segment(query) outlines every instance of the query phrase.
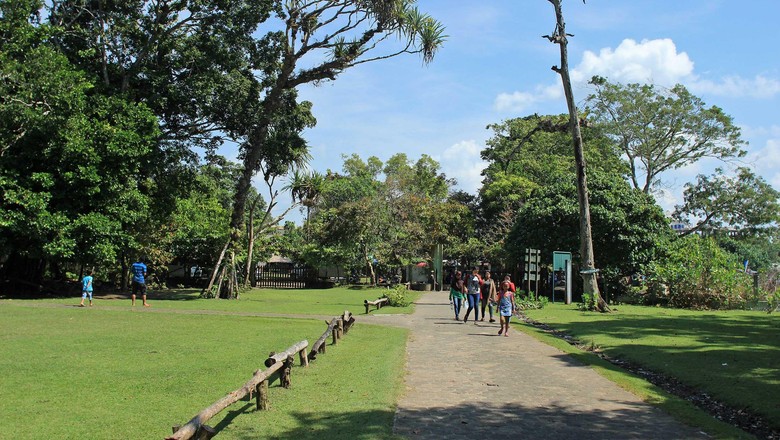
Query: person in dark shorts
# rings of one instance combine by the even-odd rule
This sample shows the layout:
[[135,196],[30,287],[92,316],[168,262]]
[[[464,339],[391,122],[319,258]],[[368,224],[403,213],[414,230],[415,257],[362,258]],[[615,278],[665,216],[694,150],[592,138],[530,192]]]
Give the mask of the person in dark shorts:
[[147,290],[145,280],[147,269],[147,267],[144,263],[143,258],[133,264],[131,269],[133,274],[132,283],[132,295],[131,297],[132,301],[131,306],[135,305],[136,296],[139,292],[142,296],[143,306],[150,307],[150,304],[147,303]]

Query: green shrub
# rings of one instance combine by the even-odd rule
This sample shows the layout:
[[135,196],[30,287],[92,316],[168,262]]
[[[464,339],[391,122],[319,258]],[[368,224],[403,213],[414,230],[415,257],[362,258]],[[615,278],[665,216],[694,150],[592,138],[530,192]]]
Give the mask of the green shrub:
[[667,257],[662,261],[655,264],[648,282],[648,293],[654,297],[654,301],[667,304],[673,307],[699,309],[727,309],[744,308],[752,292],[752,280],[750,276],[740,271],[741,266],[736,258],[719,247],[714,239],[693,235],[677,239],[671,245]]
[[396,307],[405,307],[410,305],[411,301],[408,297],[407,293],[408,291],[404,285],[398,285],[386,291],[383,297],[388,298],[388,305]]
[[537,297],[534,292],[526,293],[525,291],[519,290],[517,295],[515,299],[515,303],[518,310],[541,309],[548,304],[548,300],[546,297]]

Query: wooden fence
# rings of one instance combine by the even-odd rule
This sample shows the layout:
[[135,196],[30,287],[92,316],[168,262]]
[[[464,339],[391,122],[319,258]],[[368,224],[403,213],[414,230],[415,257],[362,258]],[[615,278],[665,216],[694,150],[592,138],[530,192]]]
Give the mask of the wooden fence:
[[267,288],[319,288],[323,287],[323,281],[318,279],[318,273],[317,269],[305,267],[292,267],[288,268],[284,267],[258,266],[255,271],[254,276],[254,282],[256,287]]
[[234,403],[248,396],[250,401],[254,392],[256,396],[256,405],[258,410],[269,410],[268,391],[268,384],[278,377],[282,387],[290,389],[291,381],[291,372],[295,355],[299,356],[300,364],[305,367],[321,353],[325,353],[326,340],[331,335],[334,346],[351,327],[356,320],[349,311],[345,311],[343,315],[335,317],[330,321],[326,321],[328,327],[312,347],[311,351],[307,355],[308,341],[304,340],[297,343],[280,353],[271,353],[264,363],[267,369],[263,371],[259,369],[255,371],[252,377],[240,388],[231,392],[193,417],[186,425],[173,425],[173,435],[166,437],[166,440],[208,440],[216,435],[216,431],[206,423],[217,414]]

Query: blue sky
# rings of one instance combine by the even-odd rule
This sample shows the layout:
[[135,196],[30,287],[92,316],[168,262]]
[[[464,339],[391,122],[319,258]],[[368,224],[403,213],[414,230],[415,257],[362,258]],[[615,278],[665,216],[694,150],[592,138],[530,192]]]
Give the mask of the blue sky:
[[[311,101],[318,126],[303,133],[311,147],[313,169],[341,171],[342,155],[358,154],[364,158],[374,155],[383,160],[403,151],[414,161],[425,153],[438,160],[447,176],[457,178],[459,188],[474,194],[479,188],[484,165],[478,156],[491,134],[486,125],[535,113],[552,114],[567,112],[559,76],[549,68],[559,64],[559,47],[540,37],[554,30],[554,8],[546,0],[419,0],[418,7],[443,23],[449,37],[430,65],[423,65],[419,57],[408,55],[358,66],[340,75],[336,81],[300,88],[300,98]],[[708,104],[720,106],[741,127],[750,154],[742,165],[749,165],[776,188],[780,188],[780,35],[777,31],[780,3],[773,0],[588,0],[565,0],[563,4],[569,38],[569,58],[576,101],[582,101],[591,91],[585,83],[595,73],[620,82],[650,82],[667,87],[681,82]],[[683,184],[720,164],[703,162],[664,175],[665,189],[655,197],[667,211],[680,202]],[[293,213],[289,219],[299,220],[301,216]]]

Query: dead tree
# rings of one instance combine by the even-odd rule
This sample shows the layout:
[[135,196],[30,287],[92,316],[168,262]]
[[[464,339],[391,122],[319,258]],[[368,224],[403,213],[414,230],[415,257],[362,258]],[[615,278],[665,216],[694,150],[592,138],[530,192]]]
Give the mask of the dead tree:
[[586,171],[586,166],[583,149],[583,142],[580,127],[580,123],[572,89],[568,66],[567,37],[574,35],[565,33],[565,24],[562,11],[562,0],[547,0],[554,6],[556,17],[556,26],[552,35],[542,36],[551,42],[560,46],[561,66],[553,66],[552,70],[561,76],[569,114],[569,129],[573,139],[576,168],[579,206],[580,210],[580,236],[581,274],[583,281],[583,293],[591,296],[595,309],[601,311],[610,311],[600,294],[597,282],[597,275],[598,271],[595,267],[595,261],[592,238],[589,200]]

